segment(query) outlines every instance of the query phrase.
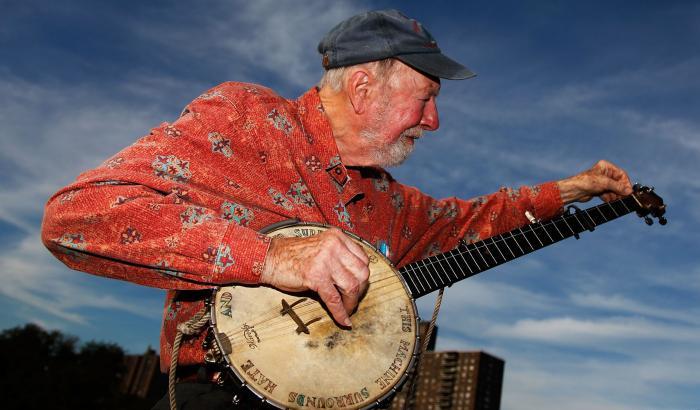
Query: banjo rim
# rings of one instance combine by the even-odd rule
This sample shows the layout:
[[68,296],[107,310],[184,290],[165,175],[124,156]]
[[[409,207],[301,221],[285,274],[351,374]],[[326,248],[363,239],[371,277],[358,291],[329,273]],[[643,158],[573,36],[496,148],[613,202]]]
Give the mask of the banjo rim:
[[[387,257],[377,250],[376,252],[391,269],[398,278],[405,291],[412,308],[415,313],[413,326],[414,348],[408,365],[403,373],[384,394],[359,409],[371,409],[381,405],[387,400],[395,396],[397,392],[401,390],[418,361],[422,346],[419,327],[420,319],[415,301],[411,296],[408,284],[393,264]],[[216,296],[222,289],[244,285],[220,286],[214,289],[210,297],[210,303],[211,312],[210,327],[218,350],[223,361],[223,370],[232,374],[237,385],[253,395],[264,404],[280,409],[290,408],[274,401],[270,400],[242,377],[239,371],[229,358],[229,354],[225,354],[221,348],[222,344],[219,339],[219,332],[217,326],[216,313],[217,307],[215,302]],[[289,227],[296,226],[316,227],[325,230],[332,228],[341,229],[334,226],[315,222],[308,223],[297,220],[286,220],[266,226],[258,232],[267,235],[275,231]],[[354,233],[342,230],[343,233],[366,246],[376,250],[374,246]],[[265,285],[252,285],[252,287],[263,286]]]

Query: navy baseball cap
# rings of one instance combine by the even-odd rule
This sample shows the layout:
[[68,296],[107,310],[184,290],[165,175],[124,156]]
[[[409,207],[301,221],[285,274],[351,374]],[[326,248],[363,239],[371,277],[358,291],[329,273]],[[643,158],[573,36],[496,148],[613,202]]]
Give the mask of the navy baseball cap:
[[364,63],[389,58],[395,58],[420,71],[436,77],[455,80],[473,78],[476,74],[466,67],[443,54],[432,36],[418,21],[409,18],[396,9],[371,11],[356,15],[338,24],[325,35],[318,45],[318,50],[322,55],[322,61],[324,68],[328,69]]

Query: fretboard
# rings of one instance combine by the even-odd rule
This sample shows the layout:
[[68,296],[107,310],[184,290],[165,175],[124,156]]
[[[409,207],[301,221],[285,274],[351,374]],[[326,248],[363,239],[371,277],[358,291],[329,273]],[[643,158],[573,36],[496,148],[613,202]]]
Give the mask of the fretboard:
[[418,298],[441,288],[446,287],[484,271],[545,247],[588,230],[592,231],[595,227],[627,214],[638,209],[638,201],[633,195],[618,200],[602,204],[583,210],[567,213],[547,221],[532,223],[503,234],[469,244],[464,243],[450,251],[429,257],[402,267],[399,271],[407,283],[413,298]]

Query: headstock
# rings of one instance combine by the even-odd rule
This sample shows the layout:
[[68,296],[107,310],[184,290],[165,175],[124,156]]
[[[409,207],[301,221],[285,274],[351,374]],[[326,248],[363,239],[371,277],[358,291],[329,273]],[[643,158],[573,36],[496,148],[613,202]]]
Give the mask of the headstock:
[[658,219],[659,224],[664,225],[667,223],[667,219],[663,216],[666,210],[666,205],[663,203],[663,199],[656,194],[653,187],[650,188],[636,183],[633,187],[633,194],[631,195],[635,200],[638,206],[636,210],[637,215],[644,218],[645,222],[649,225],[653,225],[653,217]]

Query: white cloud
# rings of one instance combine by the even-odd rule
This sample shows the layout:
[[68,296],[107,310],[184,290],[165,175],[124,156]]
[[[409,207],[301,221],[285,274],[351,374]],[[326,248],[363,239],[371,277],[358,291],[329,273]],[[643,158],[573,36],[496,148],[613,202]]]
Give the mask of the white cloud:
[[7,249],[0,258],[0,273],[4,279],[0,291],[4,296],[33,308],[43,313],[42,325],[46,327],[62,327],[62,321],[80,325],[90,325],[83,309],[109,309],[151,319],[158,319],[162,313],[159,301],[137,301],[130,297],[122,297],[118,299],[116,295],[103,293],[81,283],[82,274],[70,272],[51,256],[39,241],[39,233],[34,231],[19,242],[15,248]]
[[522,319],[511,325],[497,324],[486,330],[487,334],[494,337],[533,340],[546,343],[593,347],[600,346],[601,342],[616,342],[645,340],[650,341],[683,342],[700,342],[700,330],[683,326],[663,324],[635,317],[614,317],[595,320],[591,319],[579,319],[571,317],[559,317],[546,319]]
[[[238,2],[232,3],[227,1],[211,2],[205,14],[191,13],[189,24],[178,26],[176,30],[171,29],[172,20],[178,20],[173,16],[157,21],[134,20],[132,29],[144,37],[163,46],[166,54],[176,48],[179,55],[189,55],[191,60],[229,68],[227,73],[232,79],[249,78],[251,72],[263,70],[277,75],[277,82],[296,87],[308,88],[318,81],[321,73],[320,56],[315,49],[321,37],[337,23],[361,10],[364,2],[339,1],[330,3],[320,0],[306,1],[303,6],[296,2],[266,0],[251,2]],[[186,11],[181,10],[169,10],[177,16]]]
[[[640,100],[661,98],[673,90],[683,92],[700,88],[695,74],[700,67],[700,59],[695,58],[673,64],[661,70],[646,68],[615,72],[588,82],[573,81],[562,84],[541,84],[541,78],[518,84],[487,84],[472,88],[445,86],[439,102],[445,117],[454,119],[444,141],[436,143],[438,150],[442,144],[447,159],[455,156],[454,147],[460,147],[458,152],[468,153],[470,161],[465,164],[471,173],[462,172],[450,184],[479,174],[478,170],[487,168],[489,181],[492,174],[511,181],[515,175],[523,174],[559,178],[576,172],[602,158],[637,166],[633,178],[641,178],[668,190],[683,192],[689,187],[698,188],[697,165],[700,155],[700,122],[688,115],[675,117],[671,113],[650,112]],[[425,181],[435,181],[446,176],[438,170],[420,178]],[[584,135],[567,135],[567,124],[576,124],[575,131]],[[664,161],[665,157],[672,157],[675,161]]]
[[46,86],[31,83],[10,76],[0,80],[0,104],[4,107],[0,114],[0,144],[3,148],[3,155],[11,159],[12,174],[5,176],[7,183],[0,186],[0,218],[28,232],[36,228],[37,216],[42,214],[44,205],[51,194],[70,181],[81,172],[98,164],[162,121],[154,119],[165,114],[142,110],[137,112],[122,104],[110,100],[107,92],[85,87]]
[[607,295],[593,293],[589,294],[575,294],[571,296],[572,302],[580,307],[597,309],[610,310],[617,312],[639,315],[676,322],[685,322],[691,325],[700,325],[700,313],[691,308],[690,310],[672,309],[656,306],[630,299],[618,294],[612,295]]
[[683,399],[672,397],[659,397],[658,392],[662,385],[673,383],[679,386],[697,386],[697,358],[687,362],[681,357],[671,354],[663,357],[637,357],[630,361],[600,360],[573,360],[569,357],[552,357],[542,360],[522,359],[518,358],[506,363],[507,374],[503,389],[509,393],[504,396],[503,408],[508,409],[552,409],[581,410],[594,408],[606,410],[657,409],[681,409]]

